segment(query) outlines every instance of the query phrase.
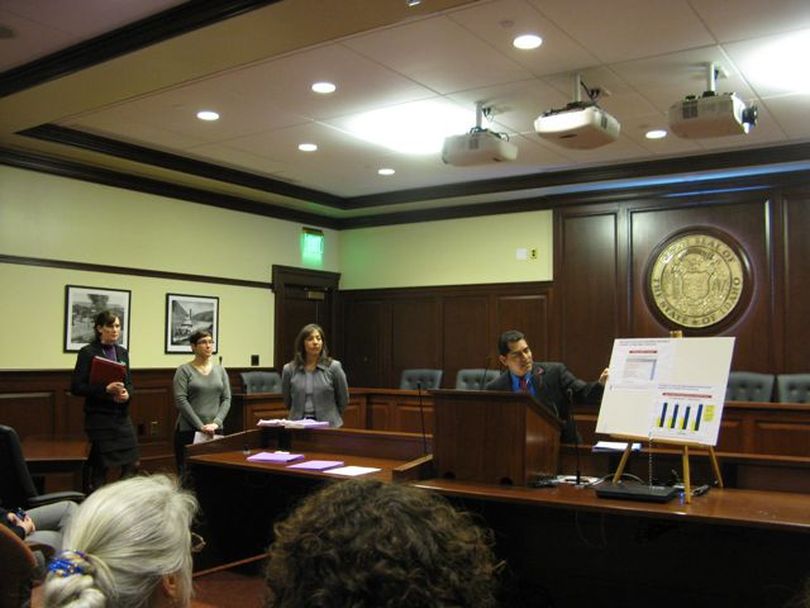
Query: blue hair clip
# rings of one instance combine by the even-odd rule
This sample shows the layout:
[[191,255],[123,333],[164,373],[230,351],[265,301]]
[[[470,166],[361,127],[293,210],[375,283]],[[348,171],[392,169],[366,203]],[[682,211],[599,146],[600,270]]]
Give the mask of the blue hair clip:
[[88,570],[87,564],[76,563],[74,556],[79,556],[83,561],[86,560],[86,556],[83,552],[77,551],[64,551],[48,565],[48,571],[58,576],[67,577],[76,574],[86,574]]

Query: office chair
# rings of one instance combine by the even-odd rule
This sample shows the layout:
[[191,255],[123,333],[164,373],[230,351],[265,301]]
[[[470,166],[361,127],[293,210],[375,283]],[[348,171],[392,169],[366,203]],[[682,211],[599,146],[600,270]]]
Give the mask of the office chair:
[[0,562],[2,566],[0,570],[0,608],[17,608],[30,605],[31,592],[38,565],[37,560],[31,548],[5,525],[0,525]]
[[729,375],[725,400],[731,401],[769,402],[771,399],[775,378],[773,374],[767,374],[743,371],[731,371]]
[[799,373],[797,374],[779,374],[776,379],[777,387],[777,401],[781,403],[810,403],[810,374],[806,373]]
[[455,388],[462,390],[483,390],[488,383],[496,378],[500,375],[499,371],[495,369],[486,370],[482,368],[470,368],[468,369],[461,369],[457,372]]
[[415,390],[420,387],[424,390],[439,388],[442,380],[443,370],[435,369],[407,369],[402,372],[400,385],[399,389],[404,389]]
[[84,493],[73,491],[64,491],[45,494],[39,494],[32,479],[24,458],[17,433],[13,428],[5,425],[0,425],[0,501],[6,509],[19,508],[27,509],[64,500],[69,500],[80,503],[85,497]]
[[244,392],[248,394],[253,393],[281,393],[281,378],[279,373],[274,371],[249,371],[240,373],[242,380]]

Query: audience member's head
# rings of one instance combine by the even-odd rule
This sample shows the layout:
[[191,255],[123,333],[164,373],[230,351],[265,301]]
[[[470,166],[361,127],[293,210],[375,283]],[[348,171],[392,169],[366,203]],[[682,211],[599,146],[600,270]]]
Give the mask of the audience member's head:
[[491,545],[491,533],[476,526],[469,515],[457,512],[443,497],[410,486],[376,481],[354,479],[335,483],[306,499],[286,521],[276,524],[267,571],[268,607],[275,608],[351,606],[355,608],[370,607],[494,607],[495,563]]
[[192,558],[190,526],[197,509],[197,503],[193,495],[179,488],[175,479],[160,475],[149,477],[136,477],[104,486],[89,496],[80,506],[64,536],[65,551],[51,564],[44,588],[44,606],[49,607],[110,607],[123,608],[169,606],[187,607],[190,603]]

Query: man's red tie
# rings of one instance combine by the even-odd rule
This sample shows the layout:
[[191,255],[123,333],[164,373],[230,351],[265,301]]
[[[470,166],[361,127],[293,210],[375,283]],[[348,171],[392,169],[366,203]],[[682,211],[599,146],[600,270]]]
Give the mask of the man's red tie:
[[528,388],[527,379],[525,376],[519,379],[519,387],[521,392],[528,392]]

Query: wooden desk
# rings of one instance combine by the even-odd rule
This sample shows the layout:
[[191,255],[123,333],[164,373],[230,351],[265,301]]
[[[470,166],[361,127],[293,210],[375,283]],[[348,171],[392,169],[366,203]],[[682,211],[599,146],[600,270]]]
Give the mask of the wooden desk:
[[[292,449],[313,458],[342,459],[348,464],[382,464],[384,479],[397,479],[397,470],[405,468],[412,483],[428,491],[438,492],[494,530],[497,554],[508,562],[502,606],[537,605],[542,597],[551,597],[557,606],[667,606],[712,607],[731,605],[782,608],[800,587],[808,573],[806,557],[810,552],[810,495],[749,490],[713,490],[688,505],[676,502],[657,504],[598,499],[592,490],[565,486],[548,490],[422,478],[429,470],[425,459],[406,460],[422,452],[419,435],[332,430],[306,431],[292,437]],[[195,446],[189,463],[203,511],[203,535],[213,543],[206,566],[243,559],[264,552],[272,539],[272,524],[290,512],[301,498],[318,489],[330,475],[316,472],[292,472],[281,465],[248,465],[239,446],[247,444],[252,451],[278,445],[282,435],[252,431],[236,438]],[[394,455],[382,456],[379,450],[393,450]]]
[[85,436],[62,436],[30,435],[21,440],[21,448],[29,470],[39,489],[43,493],[67,490],[83,491],[83,468],[89,452],[89,444]]
[[713,489],[703,496],[693,498],[693,502],[689,505],[678,499],[663,504],[598,498],[593,488],[577,488],[569,484],[563,484],[554,488],[503,487],[477,483],[435,479],[413,482],[416,486],[457,498],[493,501],[556,509],[574,509],[581,512],[591,512],[661,520],[686,521],[695,523],[781,530],[793,533],[810,534],[810,497],[806,494],[727,489]]

